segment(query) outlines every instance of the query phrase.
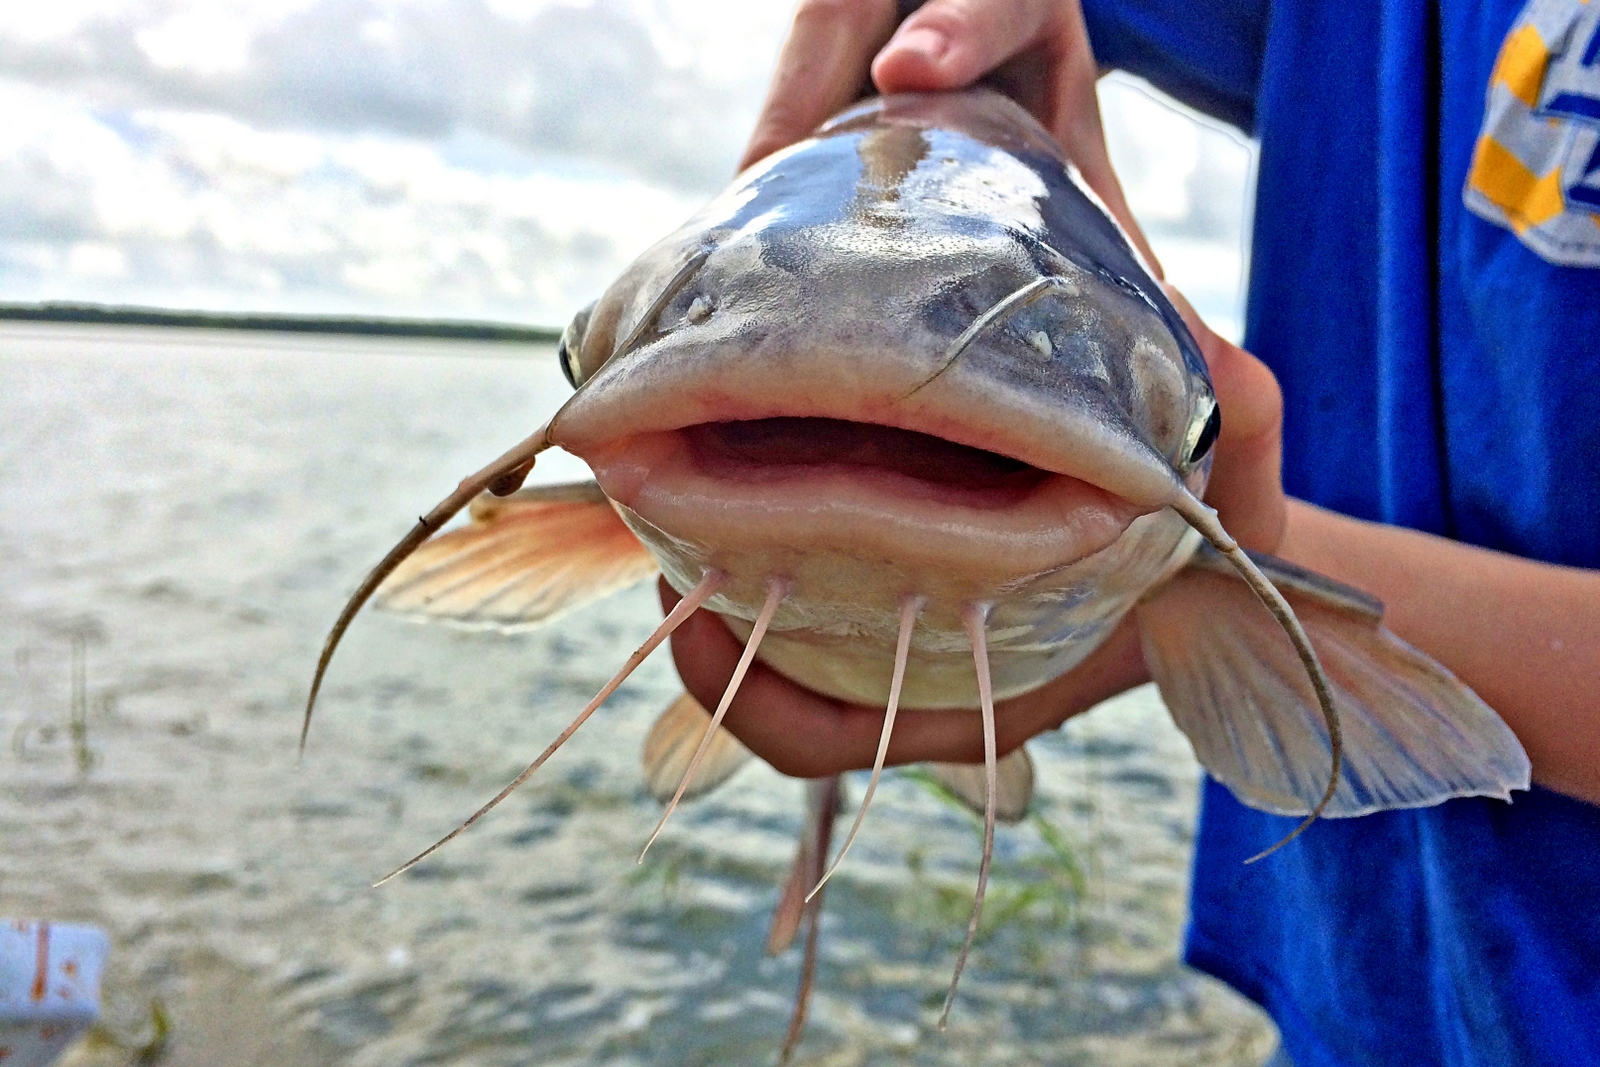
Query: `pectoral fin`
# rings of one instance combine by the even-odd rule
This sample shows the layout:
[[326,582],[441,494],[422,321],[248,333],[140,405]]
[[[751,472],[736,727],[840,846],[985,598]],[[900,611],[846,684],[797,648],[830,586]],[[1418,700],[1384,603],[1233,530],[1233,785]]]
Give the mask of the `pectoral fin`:
[[[676,699],[660,716],[647,736],[641,758],[647,788],[659,803],[666,804],[671,800],[712,717],[689,693]],[[724,727],[718,726],[700,766],[681,799],[686,802],[708,793],[727,780],[753,757],[750,751]]]
[[470,526],[438,535],[421,546],[383,582],[373,601],[385,610],[420,619],[440,620],[471,628],[494,628],[509,631],[536,627],[650,576],[657,571],[652,556],[626,527],[594,482],[528,488],[502,499],[486,493],[472,501]]
[[[1519,743],[1499,717],[1448,670],[1382,627],[1382,604],[1369,596],[1270,556],[1251,557],[1286,597],[1305,628],[1332,684],[1343,737],[1343,773],[1325,817],[1348,817],[1386,809],[1430,806],[1452,797],[1478,795],[1510,799],[1509,790],[1529,788],[1530,765]],[[1331,758],[1328,734],[1303,667],[1280,629],[1217,553],[1204,548],[1193,563],[1136,607],[1147,664],[1177,724],[1188,737],[1202,765],[1247,805],[1278,814],[1304,815],[1314,807],[1326,787]]]
[[[1034,767],[1025,747],[1019,747],[997,762],[996,820],[1003,823],[1015,824],[1024,818],[1033,796],[1034,784]],[[929,774],[976,814],[982,815],[985,811],[986,797],[985,767],[981,764],[930,763],[923,765]]]

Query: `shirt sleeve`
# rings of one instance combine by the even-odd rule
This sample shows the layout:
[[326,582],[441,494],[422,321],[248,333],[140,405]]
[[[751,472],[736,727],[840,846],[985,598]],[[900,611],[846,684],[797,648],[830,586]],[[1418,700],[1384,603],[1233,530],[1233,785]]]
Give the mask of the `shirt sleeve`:
[[1256,97],[1266,39],[1270,0],[1082,0],[1093,52],[1101,67],[1119,69],[1138,76],[1191,107],[1253,133]]

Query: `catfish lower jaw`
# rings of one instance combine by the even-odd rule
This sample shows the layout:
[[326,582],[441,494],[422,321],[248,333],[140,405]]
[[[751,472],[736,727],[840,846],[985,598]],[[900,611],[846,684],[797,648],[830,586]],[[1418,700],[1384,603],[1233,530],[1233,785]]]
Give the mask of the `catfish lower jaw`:
[[717,565],[739,572],[738,556],[775,557],[821,553],[886,563],[907,577],[933,571],[947,588],[951,579],[982,597],[1017,579],[1071,564],[1112,544],[1138,515],[1149,512],[1086,482],[1032,467],[1020,461],[905,430],[819,418],[781,418],[715,423],[636,435],[585,456],[608,496],[663,533],[694,548]]

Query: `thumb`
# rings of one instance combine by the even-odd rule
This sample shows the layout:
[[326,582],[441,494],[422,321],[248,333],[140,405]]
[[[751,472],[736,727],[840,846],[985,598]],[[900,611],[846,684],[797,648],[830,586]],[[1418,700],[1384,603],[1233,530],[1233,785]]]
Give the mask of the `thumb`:
[[1055,4],[1047,0],[931,0],[907,18],[872,63],[872,78],[882,93],[957,89],[969,86],[1010,59],[1041,41],[1055,16]]

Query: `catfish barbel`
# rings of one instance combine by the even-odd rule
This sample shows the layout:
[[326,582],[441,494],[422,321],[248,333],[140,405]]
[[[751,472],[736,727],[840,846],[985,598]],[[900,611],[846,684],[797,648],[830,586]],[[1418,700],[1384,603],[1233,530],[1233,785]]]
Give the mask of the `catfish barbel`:
[[[813,823],[778,918],[788,931],[848,849],[878,782],[897,712],[976,707],[982,720],[984,836],[974,906],[944,1006],[946,1016],[979,920],[1002,792],[1027,794],[1027,759],[997,759],[993,701],[1037,688],[1076,666],[1132,611],[1160,694],[1204,767],[1251,807],[1305,817],[1287,841],[1320,816],[1342,817],[1528,788],[1530,763],[1505,723],[1445,669],[1388,632],[1373,598],[1278,560],[1242,551],[1202,500],[1221,417],[1197,344],[1118,227],[1039,124],[999,93],[979,90],[878,98],[843,112],[806,140],[747,169],[724,194],[647,252],[567,328],[558,355],[576,393],[530,437],[463,483],[390,552],[353,595],[328,637],[307,704],[306,726],[329,659],[351,618],[375,591],[390,609],[477,626],[531,627],[659,571],[683,600],[546,751],[448,841],[535,772],[653,649],[698,608],[715,611],[747,646],[712,716],[686,696],[670,708],[647,745],[646,774],[671,811],[704,766],[700,789],[725,778],[747,753],[719,725],[753,659],[828,697],[887,708],[875,765],[854,828],[824,873],[838,785],[813,787]],[[558,445],[590,464],[594,484],[520,490],[537,454]],[[474,524],[423,544],[469,502]]]

